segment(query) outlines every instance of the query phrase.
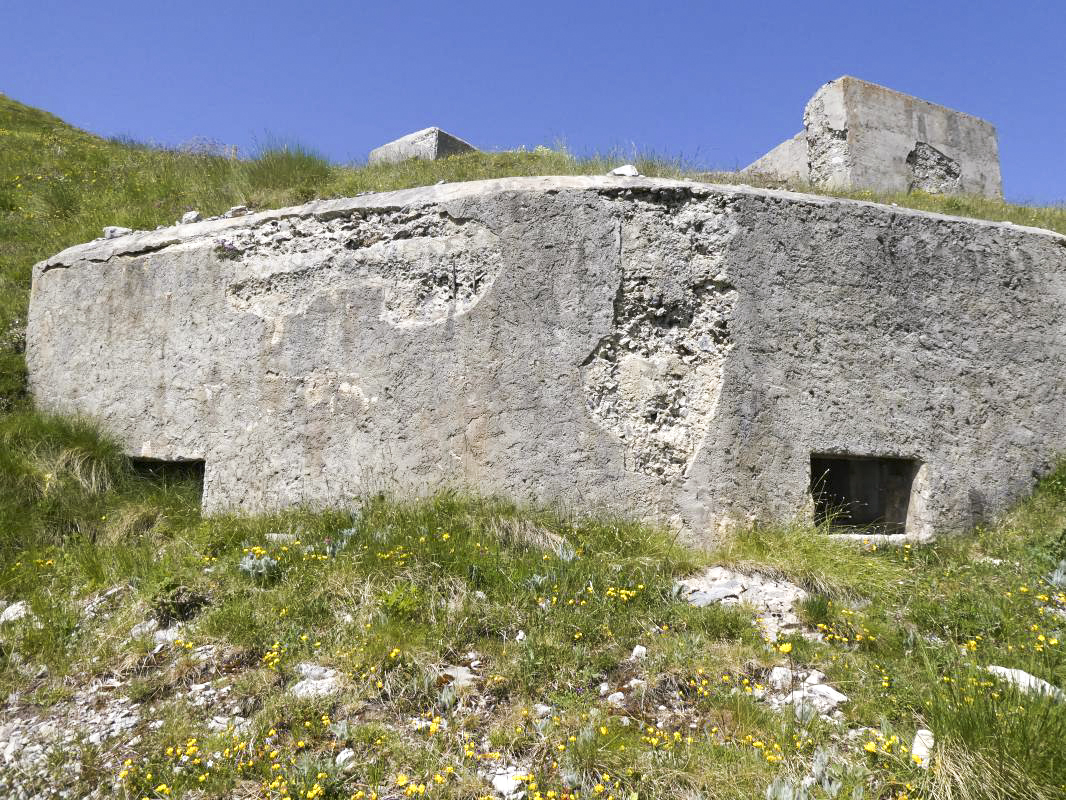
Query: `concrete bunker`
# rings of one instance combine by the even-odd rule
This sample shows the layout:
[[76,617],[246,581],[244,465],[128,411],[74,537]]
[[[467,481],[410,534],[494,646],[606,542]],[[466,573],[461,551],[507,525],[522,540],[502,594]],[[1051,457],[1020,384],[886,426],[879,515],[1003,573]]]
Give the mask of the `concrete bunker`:
[[862,528],[878,534],[905,534],[915,481],[920,465],[918,461],[908,458],[838,454],[812,454],[810,466],[810,489],[814,502],[816,525],[828,523],[832,528]]
[[[531,502],[599,508],[663,522],[704,544],[738,524],[815,517],[811,488],[812,453],[844,476],[828,489],[853,506],[844,522],[893,528],[916,538],[963,530],[1013,503],[1065,451],[1066,237],[1022,226],[953,218],[882,205],[749,188],[641,178],[563,176],[458,183],[337,200],[126,235],[77,246],[35,266],[27,334],[29,380],[39,408],[93,416],[134,457],[205,460],[204,513],[344,505],[370,492],[420,493],[455,486],[483,489]],[[846,459],[890,455],[921,460],[865,464]],[[889,477],[913,488],[890,491]]]

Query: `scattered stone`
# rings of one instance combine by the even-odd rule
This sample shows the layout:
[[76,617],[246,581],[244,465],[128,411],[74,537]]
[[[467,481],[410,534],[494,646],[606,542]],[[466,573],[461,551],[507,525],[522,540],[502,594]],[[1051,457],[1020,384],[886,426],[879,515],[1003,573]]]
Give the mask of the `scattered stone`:
[[171,627],[155,631],[153,635],[154,642],[159,646],[171,644],[179,638],[182,626],[179,624]]
[[271,532],[264,535],[266,541],[277,544],[292,544],[299,540],[296,535],[291,533],[285,533]]
[[776,581],[756,574],[748,575],[720,566],[711,568],[701,575],[678,581],[674,587],[674,593],[696,607],[705,607],[713,603],[725,605],[748,604],[758,611],[758,624],[769,641],[775,641],[779,635],[802,631],[802,624],[795,612],[795,606],[807,597],[807,593],[800,587],[785,581]]
[[181,217],[180,224],[189,224],[199,222],[202,218],[200,214],[197,210],[192,210],[187,212]]
[[1048,682],[1020,669],[1013,669],[995,665],[988,665],[985,670],[1026,693],[1033,693],[1046,695],[1060,701],[1066,700],[1066,693]]
[[477,151],[472,145],[436,127],[430,127],[409,134],[387,143],[371,151],[368,159],[370,164],[383,163],[396,163],[413,158],[432,161],[464,153]]
[[31,614],[27,602],[24,600],[9,605],[0,615],[0,624],[14,622],[27,618]]
[[836,710],[838,706],[848,701],[848,697],[827,684],[805,685],[787,695],[783,702],[792,705],[808,704],[817,710],[819,714],[828,715]]
[[311,697],[324,696],[337,693],[340,689],[339,673],[335,670],[322,666],[302,661],[296,668],[302,679],[289,688],[289,692],[298,697]]
[[524,630],[519,630],[515,636],[515,641],[520,642],[525,641],[526,637]]
[[613,707],[619,708],[624,706],[625,700],[625,694],[619,691],[609,694],[606,698],[607,704]]
[[84,612],[86,617],[93,618],[102,612],[105,607],[122,592],[125,587],[120,585],[114,586],[102,592],[93,594],[86,602]]
[[238,205],[231,208],[222,214],[222,218],[232,218],[246,215],[250,212],[247,207],[243,205]]
[[347,772],[352,770],[356,767],[355,758],[356,755],[354,750],[350,748],[344,748],[335,756],[335,765],[343,771]]
[[140,638],[154,633],[159,628],[159,623],[154,619],[149,619],[132,627],[130,633],[131,638]]
[[547,718],[552,712],[552,707],[542,703],[538,703],[533,706],[534,715],[538,718]]
[[912,758],[918,766],[924,769],[928,768],[930,757],[935,741],[933,732],[927,729],[918,729],[912,742],[911,753]]
[[639,170],[633,164],[626,164],[611,170],[608,174],[612,176],[631,177],[636,177],[640,176]]
[[492,774],[489,779],[494,790],[506,800],[515,800],[525,796],[522,779],[527,775],[525,771],[511,768]]
[[455,689],[464,689],[475,686],[478,680],[478,676],[469,667],[458,665],[446,666],[441,672],[441,676],[446,680],[446,683]]
[[108,226],[103,228],[103,239],[112,239],[117,238],[131,234],[133,231],[129,228],[117,226]]
[[645,659],[647,655],[647,648],[642,645],[636,645],[633,649],[630,658],[633,661],[637,661]]
[[598,689],[600,697],[606,697],[610,692],[611,687],[609,683],[605,682],[600,682]]
[[773,689],[779,691],[783,691],[792,687],[796,679],[792,670],[786,667],[780,666],[775,666],[771,670],[767,678],[767,684]]

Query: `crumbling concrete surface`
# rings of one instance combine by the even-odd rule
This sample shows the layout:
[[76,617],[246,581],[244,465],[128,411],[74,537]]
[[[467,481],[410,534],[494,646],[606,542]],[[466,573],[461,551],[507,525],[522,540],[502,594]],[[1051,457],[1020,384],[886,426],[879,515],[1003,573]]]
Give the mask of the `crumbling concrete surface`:
[[368,160],[370,164],[381,163],[396,163],[412,158],[427,160],[435,160],[469,152],[474,152],[476,148],[459,138],[436,127],[431,127],[411,133],[373,149],[370,153]]
[[636,178],[558,177],[461,183],[339,200],[101,240],[69,249],[35,267],[28,332],[30,380],[39,407],[94,416],[137,458],[205,461],[204,509],[262,510],[297,504],[341,505],[373,489],[409,492],[459,485],[526,499],[614,509],[676,525],[695,541],[710,541],[724,525],[813,515],[811,456],[831,454],[907,459],[906,532],[962,530],[1021,496],[1066,447],[1066,239],[1050,232],[785,192]]
[[995,128],[987,121],[846,75],[826,84],[809,100],[804,113],[804,131],[770,151],[743,171],[773,178],[841,189],[866,189],[883,192],[903,192],[917,189],[931,193],[970,194],[1002,198],[1002,185]]

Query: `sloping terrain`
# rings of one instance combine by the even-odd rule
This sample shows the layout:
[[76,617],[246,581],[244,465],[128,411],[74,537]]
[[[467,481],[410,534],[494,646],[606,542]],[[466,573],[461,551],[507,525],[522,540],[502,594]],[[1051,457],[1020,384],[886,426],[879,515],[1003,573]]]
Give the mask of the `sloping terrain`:
[[[1006,668],[1066,687],[1066,575],[1054,570],[1066,556],[1066,470],[1051,475],[1012,514],[971,536],[898,549],[833,541],[825,528],[763,528],[740,532],[709,553],[686,550],[667,532],[581,510],[573,513],[448,494],[419,501],[363,496],[344,509],[254,517],[200,517],[198,475],[135,466],[88,422],[42,416],[26,408],[20,336],[31,264],[112,224],[151,229],[194,207],[209,215],[236,204],[280,205],[311,197],[510,174],[606,171],[608,164],[551,151],[462,156],[444,162],[355,169],[336,167],[294,147],[246,161],[104,141],[0,97],[0,308],[4,413],[0,414],[0,737],[0,796],[358,798],[440,797],[621,798],[1058,798],[1066,792],[1066,705],[1055,692],[1018,688]],[[911,194],[908,203],[1066,230],[1065,212]],[[911,747],[919,729],[933,732],[929,750]],[[643,172],[677,175],[676,167],[648,162]]]

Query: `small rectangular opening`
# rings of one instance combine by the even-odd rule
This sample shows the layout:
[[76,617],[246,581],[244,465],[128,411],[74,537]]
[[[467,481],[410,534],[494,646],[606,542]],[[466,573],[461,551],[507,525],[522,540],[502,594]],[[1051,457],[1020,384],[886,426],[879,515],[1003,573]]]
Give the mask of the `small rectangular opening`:
[[913,482],[918,468],[918,461],[905,458],[811,454],[811,493],[814,499],[816,525],[828,522],[835,527],[865,528],[877,533],[894,534],[904,533],[910,502]]
[[141,458],[131,458],[131,464],[135,473],[141,477],[166,489],[184,487],[189,487],[197,496],[202,498],[205,472],[205,460],[168,460]]

